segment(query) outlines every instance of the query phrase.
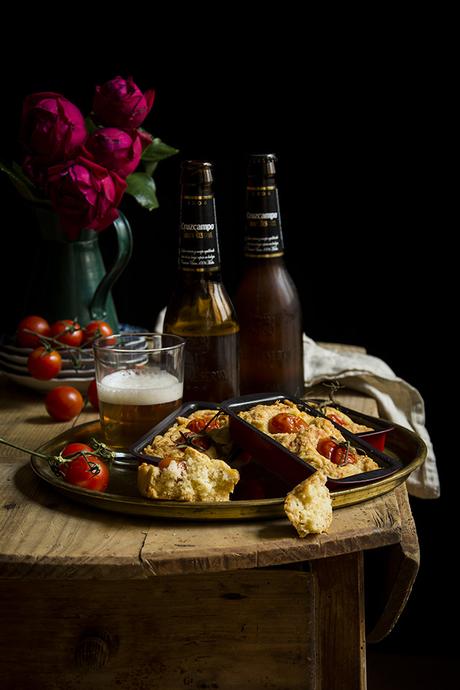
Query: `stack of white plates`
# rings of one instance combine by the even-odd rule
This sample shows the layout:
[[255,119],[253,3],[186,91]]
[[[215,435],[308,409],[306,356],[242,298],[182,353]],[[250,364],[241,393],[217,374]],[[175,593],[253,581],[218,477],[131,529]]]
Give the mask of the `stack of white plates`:
[[27,361],[32,349],[15,346],[13,339],[5,337],[0,344],[0,370],[5,376],[19,384],[36,390],[47,391],[59,385],[67,385],[75,387],[82,392],[86,392],[89,384],[95,376],[93,352],[91,348],[80,350],[79,356],[80,360],[77,366],[69,353],[65,349],[59,350],[62,358],[62,369],[56,378],[46,381],[41,381],[33,378],[30,374],[27,367]]

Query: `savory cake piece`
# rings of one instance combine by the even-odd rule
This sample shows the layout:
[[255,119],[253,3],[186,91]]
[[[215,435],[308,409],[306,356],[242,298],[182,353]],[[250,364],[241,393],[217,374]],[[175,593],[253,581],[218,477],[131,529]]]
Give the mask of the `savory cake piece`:
[[304,537],[312,533],[319,533],[327,531],[332,522],[332,503],[330,494],[326,484],[326,475],[318,470],[288,493],[284,502],[284,511],[300,537]]
[[239,479],[238,471],[229,467],[224,461],[212,458],[190,446],[178,453],[176,448],[174,455],[163,459],[158,466],[144,463],[139,466],[137,480],[139,492],[144,496],[153,499],[165,499],[181,501],[228,501],[233,490]]
[[204,409],[195,411],[188,417],[177,416],[175,423],[163,434],[157,435],[150,444],[145,447],[142,452],[147,455],[163,458],[176,455],[177,449],[182,450],[189,446],[199,450],[214,459],[220,455],[227,455],[230,451],[231,442],[230,437],[228,416],[215,410]]

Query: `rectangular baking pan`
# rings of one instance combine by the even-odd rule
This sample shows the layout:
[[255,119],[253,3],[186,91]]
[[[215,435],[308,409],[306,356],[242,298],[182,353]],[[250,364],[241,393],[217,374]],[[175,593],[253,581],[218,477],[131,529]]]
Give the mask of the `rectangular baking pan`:
[[[270,436],[259,430],[239,417],[238,413],[259,404],[272,404],[278,400],[290,400],[302,410],[315,417],[324,417],[326,416],[304,401],[297,398],[277,393],[270,394],[249,395],[224,401],[221,406],[224,412],[229,415],[231,437],[236,444],[253,455],[253,460],[278,477],[292,488],[315,472],[316,468],[292,453]],[[339,479],[329,477],[327,483],[329,488],[339,490],[367,484],[392,474],[403,466],[400,461],[376,449],[365,440],[337,424],[331,422],[354,447],[361,449],[379,465],[379,469],[366,472]]]
[[129,451],[132,455],[145,462],[152,464],[158,464],[161,458],[142,453],[143,449],[152,442],[153,438],[158,435],[163,434],[176,422],[176,418],[180,416],[186,417],[198,410],[205,409],[215,410],[216,414],[221,407],[215,403],[200,401],[192,401],[194,402],[185,403],[154,426],[139,439],[135,443],[130,446]]
[[313,399],[305,399],[306,404],[313,403],[317,404],[326,403],[330,407],[334,408],[340,413],[341,411],[357,423],[373,427],[373,431],[356,433],[356,436],[363,439],[379,451],[384,451],[387,436],[394,428],[391,423],[385,420],[372,417],[360,412],[351,409],[345,406],[335,402],[317,398]]

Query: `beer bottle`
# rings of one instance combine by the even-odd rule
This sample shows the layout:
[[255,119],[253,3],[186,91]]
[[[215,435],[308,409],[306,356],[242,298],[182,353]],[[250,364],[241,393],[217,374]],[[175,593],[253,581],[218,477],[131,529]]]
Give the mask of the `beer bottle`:
[[278,391],[287,395],[300,395],[303,391],[302,316],[298,292],[287,270],[283,257],[284,249],[277,189],[275,179],[275,167],[276,157],[272,154],[250,156],[248,171],[246,221],[244,244],[244,271],[236,294],[236,305],[240,328],[240,386],[242,394],[261,392]]
[[166,311],[164,326],[165,332],[185,337],[184,401],[199,400],[219,402],[239,394],[239,327],[235,311],[222,281],[220,267],[220,257],[213,187],[212,167],[210,162],[192,161],[183,161],[181,172],[181,204],[178,278]]

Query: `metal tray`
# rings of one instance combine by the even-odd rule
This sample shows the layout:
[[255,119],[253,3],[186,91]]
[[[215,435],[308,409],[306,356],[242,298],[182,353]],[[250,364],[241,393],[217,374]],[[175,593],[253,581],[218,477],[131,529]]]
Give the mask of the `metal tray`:
[[[112,468],[108,490],[104,493],[90,491],[73,486],[56,477],[51,470],[46,460],[32,454],[31,459],[32,470],[44,481],[70,499],[102,510],[130,515],[137,515],[145,517],[197,521],[256,520],[285,517],[283,506],[285,497],[247,500],[235,500],[219,503],[186,503],[174,501],[152,500],[145,499],[138,494],[136,482],[136,471],[132,464],[119,463]],[[427,449],[420,436],[396,424],[387,442],[387,453],[400,460],[402,467],[392,475],[368,485],[354,487],[331,492],[333,507],[338,508],[359,503],[389,492],[405,481],[409,475],[423,463],[426,457]],[[102,434],[99,421],[95,420],[75,427],[55,437],[36,450],[48,454],[57,454],[68,441],[88,442],[93,436],[102,440]]]

